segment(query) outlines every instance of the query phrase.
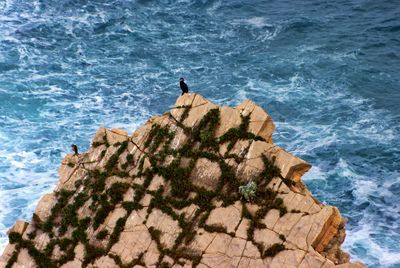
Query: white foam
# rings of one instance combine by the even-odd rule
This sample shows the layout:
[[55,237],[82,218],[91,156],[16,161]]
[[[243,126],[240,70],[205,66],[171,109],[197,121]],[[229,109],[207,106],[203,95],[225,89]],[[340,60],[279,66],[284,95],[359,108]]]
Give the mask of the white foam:
[[343,246],[346,250],[351,251],[352,249],[360,246],[364,248],[368,257],[363,258],[355,256],[351,259],[364,262],[372,262],[372,258],[379,260],[380,267],[388,267],[392,265],[400,262],[400,252],[394,252],[390,249],[379,245],[375,242],[371,235],[374,233],[373,228],[370,223],[361,222],[359,226],[362,226],[357,230],[347,230],[347,235],[345,240]]
[[239,22],[256,27],[257,28],[261,28],[266,26],[269,27],[273,27],[273,25],[266,22],[266,18],[262,17],[251,17],[253,18],[237,20]]

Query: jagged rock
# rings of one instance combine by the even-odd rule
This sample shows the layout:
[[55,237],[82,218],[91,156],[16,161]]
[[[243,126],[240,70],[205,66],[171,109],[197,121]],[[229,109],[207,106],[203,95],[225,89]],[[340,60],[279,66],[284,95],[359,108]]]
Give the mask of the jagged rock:
[[[349,263],[349,256],[339,248],[345,237],[345,222],[337,208],[321,204],[313,197],[301,180],[301,176],[312,166],[272,143],[272,136],[275,126],[270,116],[254,102],[247,100],[236,107],[220,107],[197,94],[190,93],[179,97],[169,113],[153,117],[130,136],[124,130],[100,128],[95,135],[90,150],[77,156],[67,155],[62,162],[59,172],[60,178],[54,193],[45,194],[36,207],[34,220],[30,224],[19,221],[10,230],[10,242],[0,259],[0,267],[5,267],[7,263],[13,267],[119,267],[127,265],[134,267],[290,267],[332,268],[364,267],[361,263]],[[246,197],[239,192],[239,186],[245,187],[250,180],[256,183],[255,193]]]

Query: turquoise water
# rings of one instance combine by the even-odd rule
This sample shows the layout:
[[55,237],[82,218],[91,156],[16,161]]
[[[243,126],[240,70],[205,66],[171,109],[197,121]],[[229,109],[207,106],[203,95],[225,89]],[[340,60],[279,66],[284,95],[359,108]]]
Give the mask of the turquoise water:
[[119,127],[131,132],[150,116],[166,111],[180,93],[178,77],[185,77],[190,88],[218,104],[235,105],[247,98],[254,100],[269,112],[278,127],[273,140],[280,146],[310,162],[314,168],[302,178],[317,198],[328,204],[338,206],[347,220],[347,236],[344,246],[354,260],[365,262],[370,267],[400,267],[400,178],[398,165],[400,158],[400,5],[398,1],[122,1],[35,0],[30,1],[0,0],[0,249],[7,242],[6,231],[17,218],[29,220],[40,196],[52,190],[57,180],[57,169],[62,158],[69,150],[69,145],[74,142],[83,150],[87,149],[98,126]]

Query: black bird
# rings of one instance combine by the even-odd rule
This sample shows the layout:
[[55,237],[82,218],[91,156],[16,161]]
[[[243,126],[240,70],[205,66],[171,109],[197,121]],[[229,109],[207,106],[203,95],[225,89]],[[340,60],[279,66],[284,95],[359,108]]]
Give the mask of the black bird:
[[182,91],[182,92],[181,96],[182,95],[189,92],[189,89],[187,85],[184,81],[184,78],[180,78],[180,87]]
[[78,150],[78,149],[77,145],[73,144],[71,144],[71,149],[73,153],[73,155],[79,155]]

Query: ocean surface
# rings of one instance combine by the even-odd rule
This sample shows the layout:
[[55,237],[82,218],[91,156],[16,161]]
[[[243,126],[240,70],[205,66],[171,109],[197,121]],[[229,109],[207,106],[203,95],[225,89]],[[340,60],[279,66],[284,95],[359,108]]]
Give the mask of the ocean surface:
[[269,112],[277,126],[273,139],[278,145],[310,162],[314,167],[303,178],[309,188],[320,201],[338,207],[347,220],[347,237],[343,245],[354,261],[362,261],[370,267],[400,267],[400,1],[335,0],[331,1],[201,1],[187,0],[177,1],[57,0],[0,0],[0,252],[7,242],[6,230],[18,219],[29,220],[40,197],[53,189],[58,179],[57,170],[71,143],[76,143],[82,151],[88,150],[93,133],[101,126],[122,128],[131,133],[151,116],[168,110],[180,93],[177,80],[184,76],[190,88],[218,104],[236,105],[247,98],[254,100]]

